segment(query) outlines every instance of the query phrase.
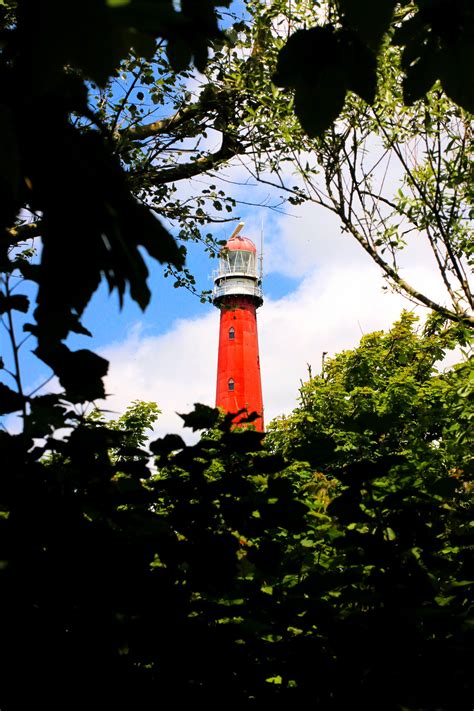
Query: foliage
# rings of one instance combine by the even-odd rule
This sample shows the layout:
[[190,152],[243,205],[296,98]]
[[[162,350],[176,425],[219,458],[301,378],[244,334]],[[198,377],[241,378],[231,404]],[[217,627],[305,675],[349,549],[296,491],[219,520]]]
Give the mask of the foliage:
[[449,98],[468,111],[474,112],[474,95],[471,81],[465,73],[458,70],[462,66],[471,66],[474,59],[474,11],[469,0],[403,0],[365,0],[355,3],[350,0],[330,0],[326,4],[327,14],[322,23],[308,29],[299,29],[291,35],[279,54],[276,80],[277,85],[295,88],[295,111],[308,135],[318,136],[331,126],[341,113],[348,91],[353,91],[369,104],[374,104],[376,95],[378,62],[383,62],[383,55],[390,46],[402,47],[401,59],[403,99],[406,104],[411,105],[423,98],[438,81]]
[[[187,446],[177,434],[150,442],[152,457],[143,447],[143,435],[156,416],[155,404],[136,402],[110,426],[99,417],[78,416],[65,440],[47,437],[41,448],[24,434],[13,437],[0,433],[8,467],[1,484],[1,583],[4,600],[1,613],[4,680],[0,694],[5,710],[27,707],[30,695],[52,708],[64,708],[64,698],[56,693],[57,679],[74,693],[74,703],[148,709],[151,697],[164,706],[199,702],[212,708],[229,702],[248,707],[285,703],[335,709],[347,707],[402,709],[468,709],[473,695],[470,656],[472,649],[472,456],[462,434],[473,416],[467,363],[444,375],[435,373],[433,366],[459,338],[451,329],[442,333],[434,322],[423,336],[415,334],[413,317],[405,313],[390,333],[367,336],[359,348],[328,361],[324,379],[316,378],[302,389],[302,405],[292,417],[300,437],[277,421],[262,446],[263,435],[251,430],[233,431],[231,418],[203,405],[183,417],[187,426],[204,431],[196,444]],[[337,485],[323,494],[310,485],[315,469]],[[305,443],[311,464],[298,461],[300,443]],[[19,684],[27,669],[29,684]],[[332,456],[325,444],[332,437]]]
[[[319,698],[323,708],[340,708],[350,704],[367,708],[379,708],[381,697],[385,708],[469,708],[469,674],[461,659],[466,646],[473,645],[469,590],[473,584],[472,547],[473,543],[472,516],[473,469],[472,444],[472,358],[442,374],[434,366],[464,335],[451,328],[445,330],[436,317],[427,323],[424,334],[414,332],[415,317],[405,312],[390,332],[365,335],[357,349],[342,353],[325,362],[323,375],[312,378],[300,388],[300,404],[290,416],[279,418],[270,425],[266,443],[271,452],[284,454],[299,472],[309,469],[303,479],[303,491],[315,500],[314,509],[319,518],[316,535],[317,567],[307,573],[306,589],[330,605],[319,628],[327,632],[322,670],[331,679]],[[321,487],[325,485],[325,515],[320,512]],[[451,695],[453,685],[462,690],[454,705]],[[340,678],[345,678],[344,690],[333,692]],[[327,505],[328,485],[332,501]]]
[[430,318],[421,334],[414,329],[418,318],[409,312],[404,312],[388,333],[376,332],[363,336],[358,348],[344,352],[324,361],[324,372],[309,379],[300,389],[299,405],[290,415],[278,418],[269,425],[267,445],[288,457],[306,461],[312,464],[315,457],[320,471],[326,474],[344,471],[346,466],[369,461],[374,463],[400,455],[423,463],[425,477],[442,467],[449,471],[464,468],[464,457],[469,461],[468,432],[463,446],[452,447],[452,433],[443,441],[442,432],[450,432],[455,420],[460,430],[465,428],[460,423],[461,412],[454,418],[453,407],[457,404],[467,416],[466,398],[459,399],[459,390],[469,386],[471,362],[466,361],[441,374],[435,368],[448,351],[465,342],[463,329],[445,326],[435,317]]
[[[153,442],[151,448],[156,455],[160,473],[151,477],[144,450],[131,448],[129,437],[137,434],[85,418],[79,422],[65,441],[49,439],[41,449],[1,433],[10,468],[2,480],[2,587],[4,603],[1,610],[5,681],[1,693],[4,709],[22,708],[28,702],[30,691],[52,708],[63,708],[63,699],[55,696],[57,678],[67,688],[75,688],[75,703],[79,706],[91,698],[110,706],[144,708],[155,695],[162,704],[199,700],[216,702],[230,694],[244,701],[264,684],[269,673],[265,650],[271,643],[278,606],[266,604],[279,563],[288,557],[300,528],[305,507],[292,496],[292,485],[278,474],[278,459],[259,450],[260,435],[254,432],[230,433],[228,417],[217,437],[205,437],[196,445],[187,448],[177,435]],[[133,408],[135,424],[148,409],[142,404]],[[27,668],[30,685],[18,685],[18,676]],[[209,421],[202,413],[194,416],[194,426],[202,426]],[[44,459],[43,450],[53,450],[55,457]],[[276,560],[267,559],[270,549]]]
[[146,431],[151,430],[158,417],[161,412],[155,402],[147,402],[136,400],[129,405],[123,414],[117,419],[106,420],[104,411],[96,409],[92,411],[88,417],[90,424],[105,426],[110,430],[121,433],[121,444],[127,448],[135,448],[142,447],[146,442],[149,436]]

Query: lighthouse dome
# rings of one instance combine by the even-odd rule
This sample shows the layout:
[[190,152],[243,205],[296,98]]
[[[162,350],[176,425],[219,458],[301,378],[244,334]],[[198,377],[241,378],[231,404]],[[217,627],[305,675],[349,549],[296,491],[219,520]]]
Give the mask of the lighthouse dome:
[[235,235],[230,238],[225,245],[225,249],[231,251],[247,251],[256,254],[256,247],[254,243],[248,238]]

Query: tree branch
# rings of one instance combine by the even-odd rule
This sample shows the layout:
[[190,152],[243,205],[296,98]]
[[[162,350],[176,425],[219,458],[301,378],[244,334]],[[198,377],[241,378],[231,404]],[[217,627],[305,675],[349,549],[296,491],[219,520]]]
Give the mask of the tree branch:
[[142,140],[157,135],[168,133],[201,115],[209,116],[209,113],[213,112],[222,117],[225,124],[229,117],[229,109],[231,104],[229,90],[221,89],[217,89],[212,85],[207,85],[201,93],[198,100],[191,104],[183,106],[172,115],[166,118],[142,125],[136,124],[120,130],[120,135],[130,140]]
[[461,321],[474,328],[474,316],[466,314],[460,314],[445,307],[426,296],[422,293],[418,291],[402,278],[397,271],[390,266],[378,253],[367,240],[356,230],[351,222],[344,218],[344,214],[340,212],[339,215],[347,230],[354,236],[364,249],[381,268],[386,275],[392,280],[395,286],[412,298],[444,316],[450,320]]
[[[147,173],[147,182],[151,185],[161,185],[200,175],[216,168],[234,157],[245,153],[245,147],[233,137],[223,133],[223,139],[220,149],[214,153],[210,153],[195,160],[186,163],[178,164],[172,167]],[[137,178],[141,177],[137,174]]]
[[120,130],[121,136],[130,140],[143,140],[152,136],[170,132],[183,124],[193,119],[203,111],[203,105],[201,100],[180,109],[170,117],[152,122],[144,125],[137,124]]

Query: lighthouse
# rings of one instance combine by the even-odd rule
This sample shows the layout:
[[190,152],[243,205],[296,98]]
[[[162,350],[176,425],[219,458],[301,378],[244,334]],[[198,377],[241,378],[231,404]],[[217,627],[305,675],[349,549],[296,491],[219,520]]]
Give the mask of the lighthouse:
[[[230,413],[245,409],[249,413],[255,412],[260,416],[253,423],[257,431],[263,432],[264,424],[256,310],[263,302],[261,283],[262,275],[257,263],[257,251],[255,245],[249,238],[239,236],[244,224],[240,223],[221,252],[219,260],[219,268],[214,274],[213,304],[220,310],[220,324],[217,375],[216,406]],[[239,416],[236,421],[245,417],[245,413]]]

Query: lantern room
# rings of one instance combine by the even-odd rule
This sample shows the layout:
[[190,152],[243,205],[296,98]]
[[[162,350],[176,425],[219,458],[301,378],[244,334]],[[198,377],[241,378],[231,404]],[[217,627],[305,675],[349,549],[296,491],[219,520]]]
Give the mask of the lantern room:
[[258,278],[256,250],[255,246],[251,240],[237,236],[233,236],[226,244],[220,256],[219,265],[219,276],[231,275],[237,275],[248,276]]

